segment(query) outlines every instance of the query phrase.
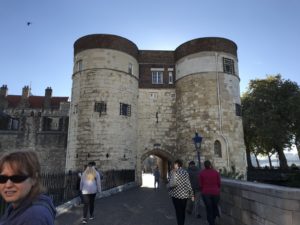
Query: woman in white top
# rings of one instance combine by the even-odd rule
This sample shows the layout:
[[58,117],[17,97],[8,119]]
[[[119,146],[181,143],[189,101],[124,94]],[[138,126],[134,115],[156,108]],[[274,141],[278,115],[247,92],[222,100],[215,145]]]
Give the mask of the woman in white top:
[[94,205],[96,194],[97,192],[101,192],[101,182],[99,173],[98,173],[93,165],[93,163],[89,163],[89,164],[84,172],[81,177],[80,185],[80,189],[82,193],[83,203],[84,203],[83,212],[83,218],[82,223],[85,224],[87,223],[87,215],[89,209],[90,216],[89,218],[90,220],[94,219]]

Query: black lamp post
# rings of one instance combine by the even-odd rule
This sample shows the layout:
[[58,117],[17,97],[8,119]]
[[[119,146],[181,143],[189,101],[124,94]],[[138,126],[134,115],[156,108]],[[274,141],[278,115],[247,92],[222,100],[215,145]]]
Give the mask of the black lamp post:
[[195,147],[197,152],[198,162],[199,169],[201,169],[201,164],[200,153],[202,138],[196,131],[195,133],[195,137],[193,139]]

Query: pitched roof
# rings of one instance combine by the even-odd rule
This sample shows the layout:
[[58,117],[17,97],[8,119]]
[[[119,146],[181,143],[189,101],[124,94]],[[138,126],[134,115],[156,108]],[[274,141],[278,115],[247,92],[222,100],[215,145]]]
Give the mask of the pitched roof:
[[[28,99],[29,107],[32,108],[43,108],[44,103],[45,99],[45,96],[29,96]],[[8,102],[8,107],[11,108],[16,108],[20,103],[22,99],[22,96],[18,95],[7,95],[6,99]],[[68,98],[70,97],[51,97],[51,107],[54,108],[59,108],[61,102],[68,102]]]

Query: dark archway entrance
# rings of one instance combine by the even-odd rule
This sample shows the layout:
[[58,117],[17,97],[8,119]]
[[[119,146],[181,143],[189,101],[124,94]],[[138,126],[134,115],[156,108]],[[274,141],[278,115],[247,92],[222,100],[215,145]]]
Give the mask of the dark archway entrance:
[[147,173],[153,173],[153,171],[158,165],[159,171],[160,169],[161,179],[164,181],[168,180],[167,179],[168,171],[170,170],[171,166],[171,165],[174,160],[171,154],[168,153],[163,151],[160,149],[155,149],[147,152],[142,156],[141,161],[142,168],[142,172]]

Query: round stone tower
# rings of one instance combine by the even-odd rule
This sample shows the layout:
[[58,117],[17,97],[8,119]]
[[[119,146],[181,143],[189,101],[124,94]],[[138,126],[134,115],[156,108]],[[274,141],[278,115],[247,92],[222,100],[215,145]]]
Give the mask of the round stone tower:
[[134,169],[136,165],[137,137],[137,111],[138,83],[139,69],[137,60],[138,54],[138,48],[134,43],[122,37],[112,35],[98,34],[81,37],[74,44],[74,66],[72,78],[72,90],[70,114],[66,167],[69,169],[82,169],[84,165],[91,161],[95,161],[98,168],[102,170],[117,169]]
[[240,103],[240,95],[237,51],[237,47],[235,43],[227,39],[211,37],[195,39],[187,42],[179,46],[175,51],[176,75],[176,102],[177,112],[176,116],[177,124],[177,155],[185,161],[193,160],[197,161],[197,156],[194,144],[192,139],[197,131],[203,137],[202,146],[200,152],[202,162],[207,159],[213,161],[214,166],[220,169],[224,167],[229,168],[235,166],[238,171],[244,172],[246,163]]

